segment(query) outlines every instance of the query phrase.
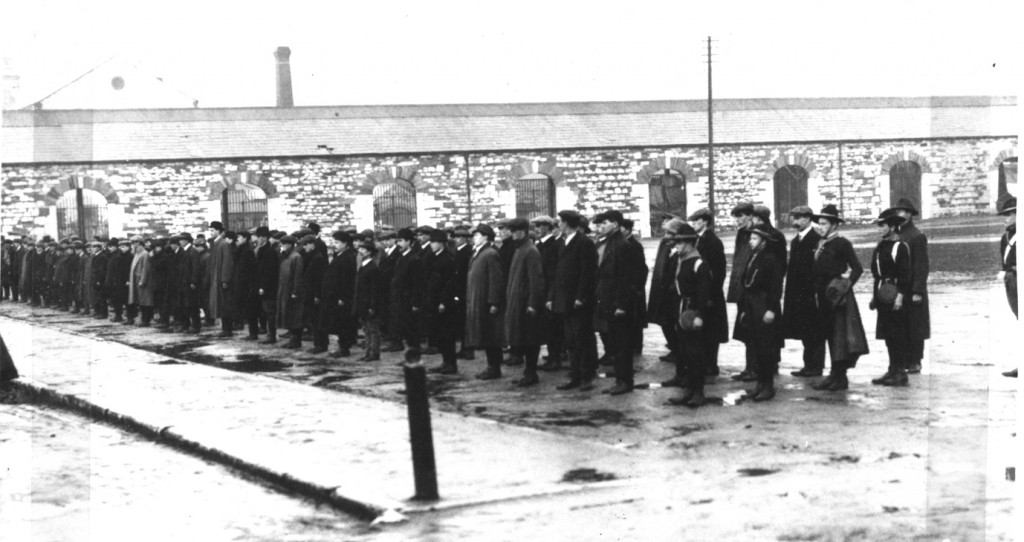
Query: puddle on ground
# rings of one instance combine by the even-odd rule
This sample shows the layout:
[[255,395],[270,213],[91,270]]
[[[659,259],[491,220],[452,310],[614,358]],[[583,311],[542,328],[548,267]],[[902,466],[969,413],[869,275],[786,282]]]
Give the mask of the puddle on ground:
[[568,411],[564,410],[545,413],[530,413],[523,416],[520,420],[526,422],[538,422],[544,425],[551,426],[578,427],[602,427],[608,425],[620,425],[626,427],[638,427],[642,425],[640,421],[628,417],[621,411],[609,409],[596,409],[587,411]]
[[172,359],[167,359],[156,362],[156,364],[161,365],[183,365],[186,363]]
[[349,380],[351,380],[355,376],[347,373],[342,374],[334,375],[322,378],[313,383],[312,385],[318,387],[328,387],[332,384]]
[[566,472],[563,476],[561,482],[566,483],[586,483],[606,481],[617,479],[615,475],[611,473],[602,472],[592,468],[578,468]]
[[774,474],[780,472],[780,469],[751,468],[743,468],[736,471],[743,476],[752,477],[756,477],[769,475]]

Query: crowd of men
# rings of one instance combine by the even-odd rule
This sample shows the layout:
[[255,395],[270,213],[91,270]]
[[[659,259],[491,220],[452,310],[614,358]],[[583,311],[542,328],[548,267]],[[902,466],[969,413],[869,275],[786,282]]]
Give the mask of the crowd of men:
[[[379,361],[381,352],[421,352],[442,357],[432,373],[458,374],[458,362],[482,352],[487,362],[477,379],[501,379],[503,366],[523,366],[517,386],[537,385],[540,371],[559,371],[568,363],[568,379],[558,390],[594,390],[600,364],[616,383],[602,391],[617,396],[634,390],[634,357],[642,352],[644,327],[660,326],[669,352],[660,359],[675,364],[675,375],[661,385],[684,389],[671,403],[693,407],[703,405],[705,381],[719,375],[718,350],[731,337],[745,344],[745,368],[732,379],[757,384],[746,396],[754,401],[772,400],[784,339],[801,340],[804,366],[791,374],[798,377],[823,377],[825,352],[830,352],[831,372],[812,387],[832,392],[848,389],[847,371],[869,350],[853,288],[864,271],[850,242],[837,232],[844,219],[833,204],[816,213],[804,205],[788,212],[797,234],[790,242],[772,224],[769,208],[742,202],[731,210],[738,226],[730,276],[723,244],[714,232],[712,212],[704,208],[686,217],[665,214],[655,262],[649,267],[632,222],[615,209],[588,218],[573,210],[560,211],[557,217],[517,218],[445,230],[428,227],[358,231],[346,226],[323,238],[316,222],[290,234],[261,227],[251,231],[228,232],[220,222],[210,222],[207,236],[184,233],[166,238],[34,240],[3,241],[3,298],[113,322],[197,335],[220,319],[220,339],[247,330],[242,339],[294,350],[311,340],[311,353],[346,359],[359,344],[364,352],[359,361]],[[908,386],[908,374],[920,373],[925,341],[929,338],[927,239],[912,222],[918,211],[903,198],[876,219],[881,238],[869,264],[874,283],[870,309],[877,311],[876,337],[886,341],[890,366],[874,385]],[[1009,225],[1001,247],[1008,297],[1016,314],[1015,202],[1000,204]],[[738,305],[731,335],[725,304]],[[547,346],[546,362],[540,363],[541,346]],[[338,347],[329,353],[332,336]]]

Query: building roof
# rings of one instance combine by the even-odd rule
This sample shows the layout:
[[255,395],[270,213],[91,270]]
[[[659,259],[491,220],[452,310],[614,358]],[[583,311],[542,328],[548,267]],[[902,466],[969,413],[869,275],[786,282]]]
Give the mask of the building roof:
[[[371,154],[402,154],[571,148],[597,148],[696,145],[707,143],[706,101],[700,100],[673,101],[601,102],[514,104],[421,105],[254,108],[4,111],[0,160],[6,163],[115,161]],[[987,97],[756,99],[728,99],[715,101],[715,143],[722,144],[1005,136],[1016,134],[1016,97]]]

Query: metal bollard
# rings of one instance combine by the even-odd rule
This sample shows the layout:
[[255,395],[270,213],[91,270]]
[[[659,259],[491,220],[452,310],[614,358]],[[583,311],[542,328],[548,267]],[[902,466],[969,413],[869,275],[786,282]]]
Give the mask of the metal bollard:
[[435,500],[439,499],[427,388],[426,368],[415,355],[415,361],[407,355],[404,373],[413,463],[415,486],[416,491],[414,500]]

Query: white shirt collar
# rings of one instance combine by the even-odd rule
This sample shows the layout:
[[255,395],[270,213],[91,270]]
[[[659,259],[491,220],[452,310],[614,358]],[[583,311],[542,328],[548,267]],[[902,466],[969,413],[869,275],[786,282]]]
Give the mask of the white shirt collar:
[[575,231],[570,232],[565,238],[565,243],[567,246],[576,234],[577,232]]
[[798,236],[800,240],[804,240],[803,239],[812,228],[812,225],[809,224],[809,225],[798,233]]

